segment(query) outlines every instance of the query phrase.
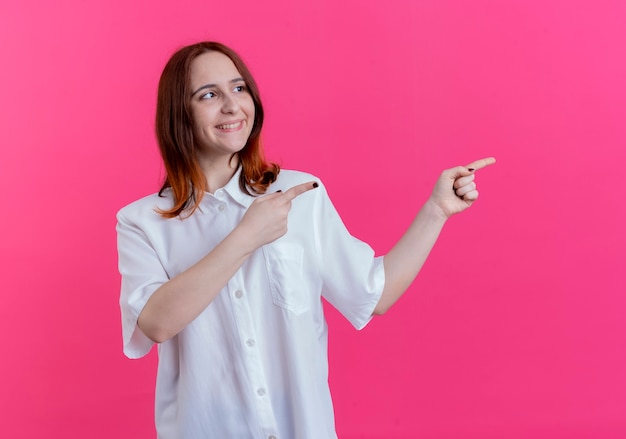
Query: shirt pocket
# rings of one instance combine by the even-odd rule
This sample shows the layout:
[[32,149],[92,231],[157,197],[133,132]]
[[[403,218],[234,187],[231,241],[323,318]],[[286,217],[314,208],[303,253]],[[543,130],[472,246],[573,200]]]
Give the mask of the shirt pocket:
[[295,314],[300,315],[309,309],[307,290],[303,276],[303,256],[304,250],[300,245],[287,242],[274,242],[263,247],[264,254],[272,298],[274,304]]

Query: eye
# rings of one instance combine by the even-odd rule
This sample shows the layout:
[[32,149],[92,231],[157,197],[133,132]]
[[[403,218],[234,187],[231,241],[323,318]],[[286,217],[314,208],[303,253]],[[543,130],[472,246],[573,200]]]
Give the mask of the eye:
[[199,98],[204,99],[211,99],[215,97],[216,97],[216,93],[212,91],[210,91],[206,93],[200,96],[202,97]]
[[237,93],[241,93],[247,91],[247,89],[245,85],[238,85],[234,87],[233,91]]

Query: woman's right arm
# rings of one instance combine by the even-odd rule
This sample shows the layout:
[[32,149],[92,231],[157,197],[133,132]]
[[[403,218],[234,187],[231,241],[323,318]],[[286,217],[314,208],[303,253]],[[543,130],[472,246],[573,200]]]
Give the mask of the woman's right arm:
[[241,221],[229,235],[210,252],[194,265],[160,286],[149,298],[138,317],[137,325],[146,336],[156,343],[161,343],[175,336],[199,315],[215,298],[254,250],[279,238],[287,232],[287,219],[292,200],[297,196],[316,187],[316,183],[310,182],[295,186],[283,193],[274,193],[255,199]]

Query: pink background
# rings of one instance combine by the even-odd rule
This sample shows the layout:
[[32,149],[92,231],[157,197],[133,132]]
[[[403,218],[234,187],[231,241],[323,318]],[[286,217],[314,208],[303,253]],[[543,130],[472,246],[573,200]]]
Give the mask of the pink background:
[[135,362],[122,357],[115,241],[115,212],[126,203],[157,190],[163,174],[153,134],[156,81],[164,64],[178,46],[204,39],[216,39],[233,46],[245,57],[260,85],[267,113],[265,141],[269,156],[284,166],[319,174],[351,231],[384,254],[415,215],[441,169],[494,154],[499,164],[478,173],[482,197],[472,210],[451,220],[420,277],[398,305],[359,334],[329,308],[331,379],[340,438],[626,438],[626,262],[626,189],[623,170],[626,157],[626,3],[621,0],[482,0],[220,1],[1,1],[0,6],[0,107],[2,210],[0,217],[1,266],[0,325],[3,349],[0,364],[0,436],[10,438],[154,438],[152,411],[156,355]]

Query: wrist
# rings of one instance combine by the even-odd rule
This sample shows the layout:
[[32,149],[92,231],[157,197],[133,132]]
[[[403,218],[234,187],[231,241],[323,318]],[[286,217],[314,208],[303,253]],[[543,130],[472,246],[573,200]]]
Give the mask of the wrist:
[[254,234],[249,231],[247,227],[243,226],[240,224],[229,234],[227,238],[232,242],[233,246],[243,253],[242,257],[247,257],[255,251],[260,245],[256,244],[256,240]]
[[449,219],[450,215],[437,203],[430,197],[423,206],[422,211],[424,215],[432,219],[433,221],[438,222],[445,223]]

